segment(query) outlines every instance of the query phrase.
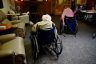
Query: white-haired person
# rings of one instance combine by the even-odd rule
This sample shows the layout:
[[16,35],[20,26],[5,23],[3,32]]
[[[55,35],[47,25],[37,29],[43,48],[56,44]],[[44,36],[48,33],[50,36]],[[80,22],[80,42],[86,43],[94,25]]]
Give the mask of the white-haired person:
[[[38,47],[37,48],[40,49],[38,51],[40,50],[41,51],[45,49],[42,48],[42,45],[46,45],[47,43],[50,43],[54,41],[54,37],[57,38],[57,30],[56,27],[54,28],[55,24],[52,21],[51,19],[52,19],[51,16],[49,14],[42,15],[42,20],[36,23],[36,24],[32,24],[32,30],[30,36],[31,41],[34,42],[33,38],[34,39],[34,35],[36,35],[38,39],[37,43],[38,43]],[[34,47],[34,44],[33,44],[33,47]],[[53,30],[51,31],[51,29]],[[42,52],[41,52],[42,55]],[[44,30],[42,31],[42,30]],[[53,25],[54,25],[54,26]],[[41,30],[40,29],[41,29]],[[50,31],[51,31],[51,32]],[[54,33],[54,34],[53,33]],[[54,36],[55,35],[55,36]],[[39,47],[39,48],[38,47]]]
[[[46,15],[42,15],[42,20],[40,21],[35,24],[33,24],[32,28],[32,32],[36,33],[35,32],[39,29],[36,28],[38,28],[42,30],[49,30],[53,28],[53,24],[55,26],[55,25],[52,21],[52,19],[50,15],[48,14],[44,14]],[[55,38],[57,34],[57,29],[55,28],[54,33],[55,31]]]

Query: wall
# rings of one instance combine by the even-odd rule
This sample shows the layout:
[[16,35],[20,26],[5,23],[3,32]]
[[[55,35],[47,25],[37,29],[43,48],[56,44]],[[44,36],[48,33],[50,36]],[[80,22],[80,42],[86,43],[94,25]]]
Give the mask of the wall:
[[12,7],[15,7],[15,0],[9,0],[10,5],[12,5]]
[[30,6],[29,4],[30,8],[29,9],[31,13],[34,13],[42,15],[43,14],[47,14],[45,13],[50,14],[52,13],[52,0],[48,0],[46,1],[39,2],[41,1],[37,2],[39,1],[30,1]]
[[43,10],[43,14],[47,14],[45,13],[50,14],[51,14],[51,10],[52,6],[51,8],[52,3],[51,5],[52,1],[53,0],[46,0],[48,1],[43,1],[41,5],[40,3],[40,6],[38,10],[39,11],[40,9],[42,13]]
[[[77,0],[77,4],[80,5],[86,4],[86,1],[88,0]],[[90,0],[90,1],[91,1],[92,0]]]
[[9,0],[2,0],[3,2],[3,8],[0,10],[3,10],[6,14],[8,12],[10,4],[9,6]]
[[58,4],[62,4],[63,2],[63,0],[58,0]]
[[81,0],[77,0],[77,4],[79,5],[82,4]]
[[87,6],[88,11],[89,10],[93,8],[91,7],[94,7],[96,4],[96,0],[87,0],[87,4],[86,2]]
[[63,11],[65,6],[67,5],[67,6],[71,7],[71,0],[56,0],[55,7],[55,15],[61,15]]

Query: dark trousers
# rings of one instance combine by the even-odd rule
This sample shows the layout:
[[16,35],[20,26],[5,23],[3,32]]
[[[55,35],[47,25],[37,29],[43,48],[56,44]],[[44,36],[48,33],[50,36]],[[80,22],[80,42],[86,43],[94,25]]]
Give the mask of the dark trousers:
[[71,33],[75,33],[76,29],[76,19],[73,17],[65,17],[64,22],[65,20],[65,24],[64,26],[61,20],[60,25],[60,33],[68,32]]

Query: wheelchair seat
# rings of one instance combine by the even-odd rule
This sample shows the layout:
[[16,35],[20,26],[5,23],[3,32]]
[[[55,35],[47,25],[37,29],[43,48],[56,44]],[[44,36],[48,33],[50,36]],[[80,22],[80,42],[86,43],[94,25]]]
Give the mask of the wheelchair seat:
[[77,22],[75,17],[65,17],[65,19],[64,19],[66,27],[65,30],[65,32],[67,27],[67,32],[69,33],[76,34],[78,29],[77,26]]
[[67,25],[69,32],[74,33],[75,31],[76,25],[76,21],[74,17],[65,17],[65,24]]

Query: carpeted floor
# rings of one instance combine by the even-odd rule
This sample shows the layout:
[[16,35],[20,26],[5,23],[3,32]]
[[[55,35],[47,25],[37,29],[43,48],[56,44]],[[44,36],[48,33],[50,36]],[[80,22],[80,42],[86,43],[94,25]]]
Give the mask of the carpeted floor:
[[[62,38],[63,46],[63,50],[61,55],[60,55],[58,60],[57,60],[52,56],[51,56],[48,54],[47,54],[40,56],[40,57],[35,64],[96,64],[96,38],[94,39],[92,39],[92,34],[95,30],[96,32],[96,27],[92,26],[89,25],[82,22],[78,21],[78,31],[76,35],[76,38],[74,35],[66,34],[64,34],[60,35],[61,40]],[[29,33],[31,29],[28,25],[27,25],[25,41],[26,55],[27,60],[27,64],[33,64],[32,61],[32,54],[31,43],[29,37],[30,33]],[[59,23],[60,19],[59,21],[60,16],[53,16],[52,19],[55,23],[57,27],[59,33]],[[65,37],[63,36],[65,35]]]

